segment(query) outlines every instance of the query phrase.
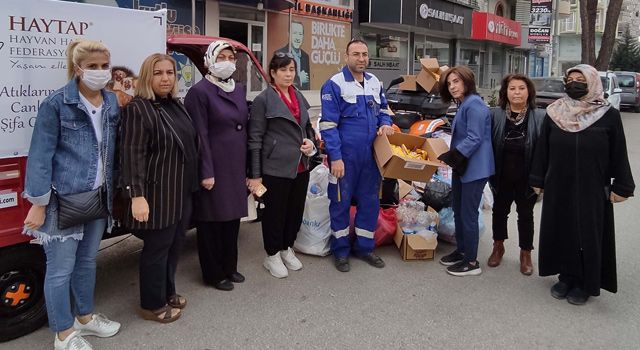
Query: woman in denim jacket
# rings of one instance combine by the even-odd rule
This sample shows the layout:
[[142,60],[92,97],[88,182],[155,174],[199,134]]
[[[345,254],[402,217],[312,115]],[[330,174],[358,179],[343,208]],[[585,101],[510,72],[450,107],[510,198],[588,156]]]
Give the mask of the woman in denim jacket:
[[25,234],[41,239],[47,258],[47,267],[44,286],[46,304],[50,329],[55,332],[54,349],[92,349],[91,345],[81,336],[86,335],[109,337],[119,332],[120,324],[94,312],[93,302],[95,283],[97,251],[108,220],[103,218],[65,229],[58,229],[58,202],[51,196],[53,187],[61,195],[81,193],[102,187],[106,188],[108,208],[111,213],[112,181],[116,131],[119,115],[116,95],[103,89],[111,77],[110,68],[110,53],[102,43],[86,40],[78,40],[70,44],[67,50],[68,84],[49,95],[40,106],[32,138],[26,172],[26,188],[23,196],[33,204],[25,220]]

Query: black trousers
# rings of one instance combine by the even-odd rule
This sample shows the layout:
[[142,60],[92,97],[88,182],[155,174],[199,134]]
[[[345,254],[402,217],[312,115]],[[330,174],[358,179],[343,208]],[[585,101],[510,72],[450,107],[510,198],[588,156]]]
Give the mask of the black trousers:
[[197,241],[199,258],[203,279],[206,284],[214,284],[221,281],[237,271],[238,250],[237,245],[238,234],[240,225],[240,219],[223,222],[211,222],[201,221],[197,222]]
[[176,223],[166,228],[155,230],[137,230],[136,235],[145,241],[140,257],[139,277],[140,281],[140,288],[141,308],[149,310],[156,310],[166,305],[169,298],[176,293],[175,278],[179,256],[185,234],[191,215],[191,196],[185,199],[182,219]]
[[533,210],[537,197],[528,184],[526,175],[517,178],[513,177],[503,176],[498,186],[498,190],[494,198],[494,202],[492,218],[493,236],[494,241],[499,240],[504,240],[508,238],[507,227],[508,217],[511,211],[511,205],[515,200],[517,215],[518,215],[517,224],[519,236],[519,245],[521,249],[529,251],[533,250],[534,223],[533,216]]
[[268,255],[273,255],[282,250],[286,250],[293,246],[302,222],[309,178],[309,172],[299,173],[295,179],[292,179],[263,175],[263,183],[267,190],[263,198],[265,206],[262,222],[262,229],[264,248]]

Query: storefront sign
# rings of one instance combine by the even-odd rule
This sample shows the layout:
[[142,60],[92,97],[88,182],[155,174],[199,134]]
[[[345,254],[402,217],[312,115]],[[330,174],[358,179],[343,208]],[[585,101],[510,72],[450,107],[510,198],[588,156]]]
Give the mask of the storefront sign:
[[335,20],[350,22],[353,20],[353,10],[348,6],[341,6],[339,2],[335,0],[315,1],[303,1],[297,1],[297,6],[293,9],[293,13],[301,15],[311,16]]
[[550,43],[551,35],[551,28],[543,27],[530,27],[528,30],[528,43]]
[[[471,25],[472,9],[452,2],[437,0],[421,0],[417,1],[417,8],[403,8],[403,24],[414,25],[429,29],[455,34],[462,37],[469,37],[471,30]],[[407,1],[405,6],[411,6],[410,2]],[[414,11],[418,11],[418,16],[413,15]]]
[[390,59],[378,58],[370,58],[369,61],[369,69],[373,69],[394,70],[400,70],[400,60],[391,58]]
[[426,3],[420,4],[419,10],[420,16],[424,19],[432,18],[444,21],[464,25],[464,16],[462,16],[429,7]]
[[486,12],[473,12],[472,23],[472,29],[471,38],[477,40],[484,40],[498,42],[516,46],[521,45],[521,26],[518,22]]
[[551,27],[553,4],[553,0],[531,0],[528,40],[529,43],[549,43],[551,35]]

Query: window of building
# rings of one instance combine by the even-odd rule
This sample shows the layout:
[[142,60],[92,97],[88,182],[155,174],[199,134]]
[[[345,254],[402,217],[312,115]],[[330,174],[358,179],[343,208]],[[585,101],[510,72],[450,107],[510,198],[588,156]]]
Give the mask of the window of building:
[[602,32],[604,28],[604,22],[602,14],[602,10],[599,9],[597,12],[596,17],[596,21],[595,28],[597,32]]
[[504,6],[503,4],[499,2],[496,6],[495,13],[498,16],[504,17]]
[[576,25],[575,21],[576,13],[572,12],[570,15],[565,18],[561,19],[559,23],[559,30],[561,33],[564,32],[575,32],[576,30]]

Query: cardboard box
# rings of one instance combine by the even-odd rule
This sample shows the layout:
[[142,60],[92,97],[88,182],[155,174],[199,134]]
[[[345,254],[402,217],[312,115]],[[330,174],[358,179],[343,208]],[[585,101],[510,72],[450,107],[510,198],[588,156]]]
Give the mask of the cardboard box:
[[[443,163],[437,160],[440,155],[448,151],[448,147],[442,139],[434,138],[429,139],[407,134],[399,133],[395,133],[391,135],[382,135],[377,137],[374,142],[374,152],[377,164],[383,177],[399,179],[410,181],[417,181],[428,182],[435,172]],[[399,146],[403,144],[410,150],[420,148],[426,151],[429,160],[425,160],[413,159],[396,155],[392,151],[391,144]]]
[[450,68],[448,66],[444,66],[440,67],[436,58],[424,58],[420,60],[422,70],[418,75],[416,79],[417,83],[425,90],[432,93],[439,89],[439,83],[440,75],[444,72]]
[[419,85],[426,91],[432,93],[438,90],[438,81],[434,75],[434,73],[423,69],[417,76],[416,80]]
[[402,75],[404,81],[399,85],[398,89],[404,91],[424,91],[424,90],[421,85],[418,84],[417,79],[417,75]]
[[412,185],[400,179],[398,181],[399,196],[399,200],[404,198],[414,189]]
[[420,61],[422,68],[422,70],[425,70],[437,73],[440,67],[436,58],[421,58]]
[[415,234],[404,234],[398,224],[394,240],[395,244],[399,249],[403,260],[433,260],[435,256],[435,251],[438,243],[436,238],[426,239]]

